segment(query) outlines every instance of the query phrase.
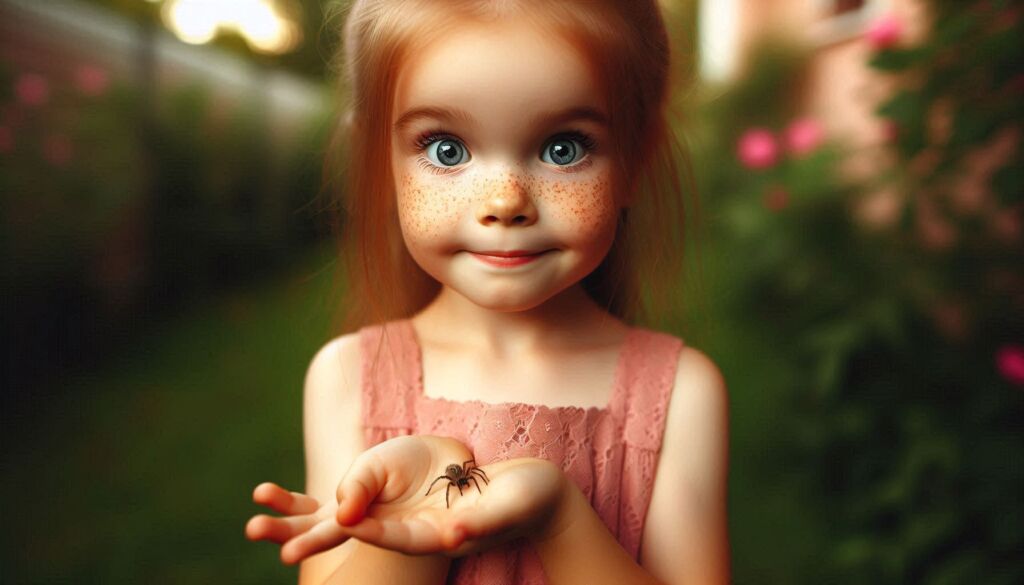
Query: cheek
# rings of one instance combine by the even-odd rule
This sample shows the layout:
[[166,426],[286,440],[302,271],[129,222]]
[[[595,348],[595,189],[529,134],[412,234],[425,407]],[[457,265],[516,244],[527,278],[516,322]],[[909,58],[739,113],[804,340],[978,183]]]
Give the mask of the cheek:
[[397,190],[398,213],[403,232],[408,240],[417,241],[436,238],[451,233],[451,228],[458,223],[461,210],[459,202],[463,196],[455,186],[447,186],[410,174],[405,174],[398,183]]
[[618,207],[615,201],[612,183],[608,178],[601,176],[586,180],[552,180],[546,183],[541,191],[544,205],[547,209],[549,217],[558,225],[572,231],[574,239],[583,240],[603,240],[612,238],[618,215]]

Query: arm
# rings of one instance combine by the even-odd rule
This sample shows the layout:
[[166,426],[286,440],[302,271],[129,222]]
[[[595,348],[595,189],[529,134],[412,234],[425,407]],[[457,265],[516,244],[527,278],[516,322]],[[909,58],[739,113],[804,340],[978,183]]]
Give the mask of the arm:
[[[349,334],[336,339],[321,349],[313,359],[306,376],[304,395],[304,436],[307,468],[306,493],[322,502],[335,501],[338,483],[358,454],[365,449],[361,416],[360,388],[361,380],[358,334]],[[444,583],[451,560],[443,555],[412,556],[372,546],[355,539],[350,539],[341,545],[306,559],[300,566],[299,585],[317,585],[351,583],[407,583],[411,585],[435,585]]]
[[594,585],[661,585],[659,581],[635,562],[610,532],[573,482],[566,479],[562,501],[548,528],[532,540],[551,585],[568,585],[576,583],[586,583]]
[[689,585],[724,585],[730,582],[730,556],[727,522],[728,430],[728,396],[726,386],[719,370],[711,360],[695,349],[685,348],[681,354],[651,501],[641,542],[641,564],[667,583]]
[[435,585],[445,583],[451,559],[438,555],[409,556],[382,548],[376,547],[353,539],[348,542],[356,543],[352,553],[326,581],[319,582],[325,585],[349,585],[353,583],[398,583],[420,585]]
[[728,436],[728,399],[724,382],[716,366],[698,351],[686,347],[681,354],[653,491],[642,538],[639,566],[622,548],[573,483],[567,480],[565,494],[552,522],[533,541],[552,585],[575,583],[623,583],[681,585],[724,585],[729,582],[729,549],[726,521],[726,495]]

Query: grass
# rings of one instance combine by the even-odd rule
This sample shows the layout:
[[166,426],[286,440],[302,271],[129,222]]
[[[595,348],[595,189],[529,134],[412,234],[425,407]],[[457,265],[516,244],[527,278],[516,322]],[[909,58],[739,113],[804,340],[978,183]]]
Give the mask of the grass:
[[[329,338],[330,256],[321,251],[292,272],[203,303],[171,321],[155,325],[127,351],[92,369],[62,378],[55,387],[34,389],[45,401],[31,416],[5,429],[2,496],[7,508],[2,581],[16,583],[295,583],[298,571],[279,563],[276,544],[248,542],[242,533],[247,518],[263,510],[250,502],[253,487],[268,479],[299,490],[303,482],[301,399],[304,371],[316,350]],[[688,339],[717,360],[729,383],[731,400],[730,528],[736,584],[794,583],[813,557],[819,526],[791,489],[799,470],[779,469],[763,446],[774,424],[787,424],[774,405],[772,390],[793,377],[771,356],[770,343],[722,314],[728,294],[728,269],[707,278],[715,324]],[[707,265],[728,266],[723,257]]]
[[295,582],[297,571],[279,563],[274,544],[248,542],[243,535],[244,522],[259,508],[250,502],[253,487],[269,479],[300,490],[303,480],[301,417],[302,381],[310,359],[329,337],[327,300],[331,277],[330,258],[320,252],[291,274],[203,303],[172,321],[155,325],[127,351],[94,368],[59,380],[59,389],[33,388],[41,396],[57,397],[5,432],[3,500],[8,507],[3,581],[22,583],[100,583]]

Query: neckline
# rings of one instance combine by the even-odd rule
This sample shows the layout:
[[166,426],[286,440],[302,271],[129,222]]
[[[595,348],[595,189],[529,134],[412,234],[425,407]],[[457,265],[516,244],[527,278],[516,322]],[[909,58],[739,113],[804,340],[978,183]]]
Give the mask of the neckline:
[[541,404],[505,401],[501,402],[488,402],[477,399],[457,400],[441,397],[433,397],[425,395],[422,347],[411,319],[400,320],[407,338],[414,349],[415,360],[412,365],[414,372],[414,393],[417,401],[426,401],[439,404],[456,405],[470,405],[482,407],[526,408],[531,411],[547,411],[559,413],[583,413],[587,415],[610,413],[617,408],[621,393],[625,392],[625,364],[628,354],[628,348],[639,330],[637,327],[629,326],[619,349],[616,364],[612,378],[612,387],[607,405],[601,406],[592,406],[586,407],[573,405],[551,406]]

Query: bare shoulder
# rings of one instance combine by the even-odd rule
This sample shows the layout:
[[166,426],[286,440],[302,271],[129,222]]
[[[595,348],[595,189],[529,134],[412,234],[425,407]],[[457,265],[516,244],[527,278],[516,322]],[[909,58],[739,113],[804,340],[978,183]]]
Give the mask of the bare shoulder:
[[[724,378],[718,366],[704,352],[689,346],[684,346],[680,352],[671,402],[675,405],[670,407],[670,412],[678,416],[687,416],[687,411],[690,411],[690,416],[697,414],[710,414],[707,410],[727,407],[727,392]],[[684,408],[687,404],[691,408]],[[695,414],[692,409],[698,410]]]
[[[336,487],[351,463],[364,449],[360,394],[361,376],[361,361],[358,333],[338,336],[325,344],[312,358],[306,373],[303,403],[303,427],[306,468],[306,493],[323,503],[336,499]],[[299,584],[322,583],[352,551],[355,541],[351,540],[342,545],[309,558],[301,564]]]
[[726,504],[728,467],[729,400],[726,384],[720,369],[707,355],[695,348],[684,346],[680,353],[674,386],[669,404],[655,481],[642,539],[641,564],[665,583],[727,583],[729,570]]
[[[360,358],[358,333],[351,333],[339,336],[326,343],[314,356],[308,368],[306,376],[306,391],[325,389],[330,386],[336,390],[330,394],[336,395],[338,389],[347,391],[358,388],[360,374]],[[337,388],[340,384],[344,388]]]

